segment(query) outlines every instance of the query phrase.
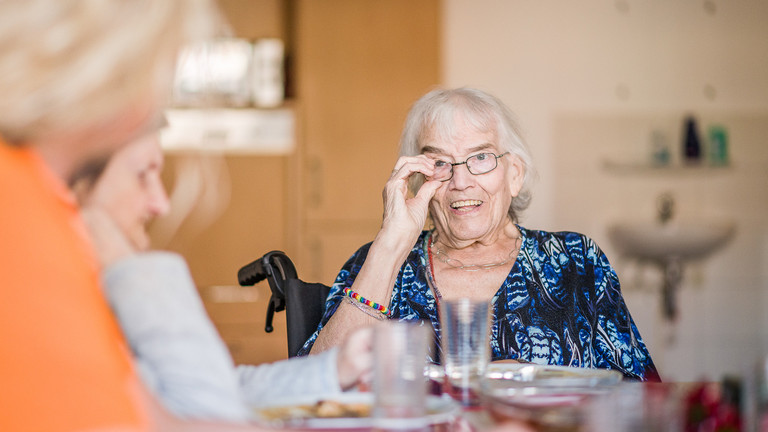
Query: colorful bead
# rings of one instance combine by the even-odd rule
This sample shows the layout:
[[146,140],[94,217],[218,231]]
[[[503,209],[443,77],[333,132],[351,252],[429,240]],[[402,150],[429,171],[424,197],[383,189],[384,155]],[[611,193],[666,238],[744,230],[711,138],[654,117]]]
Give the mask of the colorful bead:
[[360,303],[361,303],[374,309],[387,316],[389,315],[389,310],[387,306],[374,302],[363,297],[349,287],[345,287],[343,291],[344,295],[353,299]]

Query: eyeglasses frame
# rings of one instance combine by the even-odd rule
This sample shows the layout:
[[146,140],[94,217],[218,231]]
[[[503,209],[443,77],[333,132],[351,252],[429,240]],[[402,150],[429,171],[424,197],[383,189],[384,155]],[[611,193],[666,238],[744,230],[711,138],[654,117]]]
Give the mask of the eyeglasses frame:
[[[453,163],[447,162],[450,166],[450,176],[446,179],[439,181],[446,182],[451,180],[453,176],[454,172],[454,167],[460,165],[466,165],[469,173],[473,175],[481,175],[486,174],[494,170],[498,167],[498,159],[510,153],[511,152],[507,151],[503,153],[498,155],[492,152],[485,152],[479,153],[475,155],[469,156],[465,161]],[[471,171],[467,163],[470,159],[475,157],[480,154],[489,154],[494,156],[495,160],[495,166],[491,169],[482,173],[476,174]]]

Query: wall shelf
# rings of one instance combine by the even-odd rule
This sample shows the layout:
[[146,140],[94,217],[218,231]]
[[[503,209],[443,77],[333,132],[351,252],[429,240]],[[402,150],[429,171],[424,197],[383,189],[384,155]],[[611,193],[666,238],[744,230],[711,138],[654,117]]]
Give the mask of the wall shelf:
[[713,165],[705,161],[695,164],[691,164],[673,163],[665,165],[659,165],[650,163],[630,162],[622,162],[607,160],[602,160],[602,169],[609,173],[619,175],[663,175],[667,174],[676,175],[685,175],[690,174],[695,175],[725,172],[732,170],[732,164],[720,165]]
[[293,154],[295,147],[295,112],[288,104],[281,107],[268,109],[252,108],[224,108],[170,109],[165,112],[169,126],[161,131],[160,140],[165,151],[197,151],[232,154],[269,155],[276,156]]

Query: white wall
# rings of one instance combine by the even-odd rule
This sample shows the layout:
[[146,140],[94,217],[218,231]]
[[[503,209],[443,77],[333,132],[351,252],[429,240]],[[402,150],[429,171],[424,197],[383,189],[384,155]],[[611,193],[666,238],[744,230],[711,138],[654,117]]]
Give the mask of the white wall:
[[[443,76],[446,86],[477,86],[500,96],[519,116],[533,153],[540,176],[532,206],[523,217],[523,226],[552,230],[566,229],[584,232],[599,241],[620,273],[627,302],[664,378],[675,380],[717,378],[727,373],[738,373],[765,349],[768,330],[768,245],[768,77],[768,2],[762,0],[724,1],[596,1],[561,2],[522,0],[444,0]],[[660,272],[654,267],[637,264],[616,254],[606,235],[606,226],[614,220],[630,216],[653,218],[655,199],[664,190],[675,194],[681,218],[728,218],[737,222],[737,235],[724,249],[702,262],[687,266],[680,296],[680,317],[671,325],[661,318],[656,288]],[[710,123],[721,123],[729,129],[733,166],[721,171],[663,175],[616,175],[601,168],[605,158],[641,162],[647,157],[651,129],[666,133],[676,157],[684,114],[696,114],[703,129]]]

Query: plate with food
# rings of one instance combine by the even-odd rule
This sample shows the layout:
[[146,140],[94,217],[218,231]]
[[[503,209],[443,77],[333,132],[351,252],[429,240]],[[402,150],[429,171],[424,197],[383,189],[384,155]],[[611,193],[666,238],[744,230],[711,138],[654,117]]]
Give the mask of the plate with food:
[[[374,426],[374,419],[372,418],[373,394],[366,392],[349,392],[325,397],[299,397],[282,399],[273,401],[268,404],[254,408],[256,422],[273,427],[286,428],[340,430],[341,429],[359,429],[370,428]],[[452,399],[435,396],[428,396],[426,403],[427,412],[425,417],[417,420],[422,424],[427,425],[445,424],[452,422],[461,412],[460,406]]]

